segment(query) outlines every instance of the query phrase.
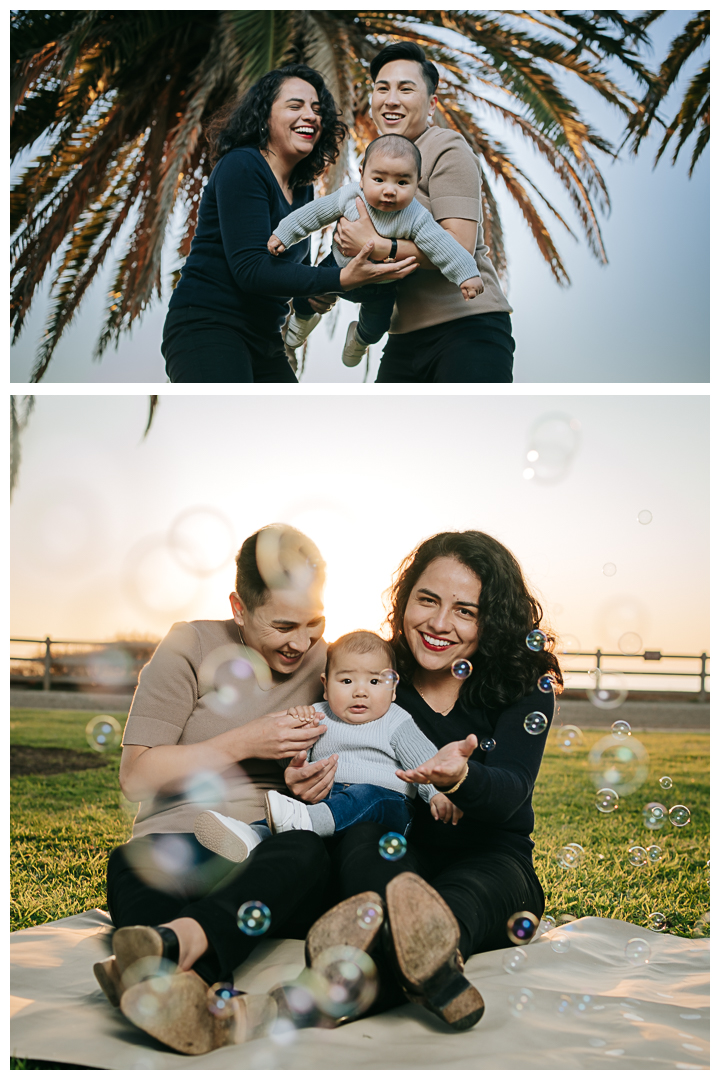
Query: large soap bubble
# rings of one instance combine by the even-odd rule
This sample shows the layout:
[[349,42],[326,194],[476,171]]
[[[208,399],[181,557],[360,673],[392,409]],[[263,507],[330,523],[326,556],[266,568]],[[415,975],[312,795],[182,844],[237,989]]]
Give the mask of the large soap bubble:
[[184,510],[175,519],[170,527],[168,535],[168,543],[177,561],[190,573],[198,577],[211,576],[232,560],[235,548],[235,538],[233,526],[222,512],[212,507],[199,506]]
[[629,736],[622,741],[617,741],[611,734],[598,740],[591,749],[588,755],[588,766],[592,780],[597,789],[606,787],[611,788],[621,797],[631,794],[638,789],[647,778],[648,772],[648,755],[643,745],[634,736]]
[[540,484],[549,485],[560,482],[567,477],[579,448],[581,425],[577,420],[566,414],[557,412],[540,416],[533,425],[529,433],[526,459],[531,462],[533,473],[532,479]]
[[254,683],[264,690],[268,690],[273,685],[271,671],[263,657],[254,650],[240,644],[230,643],[211,651],[201,664],[198,677],[199,692],[213,711],[229,717],[235,714]]
[[612,709],[617,708],[624,703],[628,695],[628,691],[625,677],[620,671],[605,671],[595,668],[589,672],[594,684],[586,691],[588,699],[596,707],[602,709]]
[[566,753],[571,753],[584,746],[584,737],[581,729],[574,725],[563,725],[556,731],[556,743],[561,750]]

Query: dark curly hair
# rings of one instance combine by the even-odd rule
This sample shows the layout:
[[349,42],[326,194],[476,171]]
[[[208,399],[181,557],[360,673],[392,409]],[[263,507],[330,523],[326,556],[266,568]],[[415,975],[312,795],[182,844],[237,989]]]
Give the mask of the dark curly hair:
[[238,103],[231,103],[213,117],[206,130],[206,137],[210,147],[210,162],[213,167],[219,159],[234,148],[249,146],[264,149],[268,143],[270,113],[284,82],[291,78],[298,78],[310,84],[317,92],[320,108],[321,130],[320,137],[310,154],[294,167],[289,182],[292,189],[309,185],[330,165],[334,163],[340,152],[340,146],[348,131],[347,125],[340,118],[340,112],[320,73],[304,64],[291,64],[269,72],[248,89]]
[[400,565],[390,593],[391,609],[388,618],[400,676],[410,682],[417,664],[405,638],[403,627],[406,608],[413,589],[425,569],[437,558],[446,557],[454,558],[476,574],[481,582],[478,622],[480,633],[477,649],[471,658],[474,672],[461,685],[461,699],[472,707],[503,707],[528,694],[536,684],[540,675],[551,672],[560,693],[564,682],[559,664],[553,652],[554,636],[548,630],[548,648],[535,653],[526,646],[526,637],[530,630],[538,628],[543,618],[542,607],[529,591],[519,564],[509,550],[492,537],[478,530],[439,533],[423,541]]

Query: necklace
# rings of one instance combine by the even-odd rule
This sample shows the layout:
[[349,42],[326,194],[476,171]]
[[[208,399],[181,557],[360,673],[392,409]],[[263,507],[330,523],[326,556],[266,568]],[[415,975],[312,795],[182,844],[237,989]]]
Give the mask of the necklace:
[[446,710],[438,710],[433,707],[427,699],[424,694],[422,690],[417,686],[415,686],[418,692],[423,699],[429,706],[434,712],[438,712],[440,715],[447,716],[454,706],[455,702]]
[[245,643],[241,628],[237,623],[235,623],[241,644],[246,651],[248,658],[248,662],[250,662],[256,677],[256,682],[259,688],[263,692],[267,692],[274,688],[274,683],[271,670],[266,663],[265,667],[270,676],[270,685],[264,687],[261,682],[262,677],[261,673],[258,669],[257,664],[253,664],[251,654],[255,650],[251,650]]

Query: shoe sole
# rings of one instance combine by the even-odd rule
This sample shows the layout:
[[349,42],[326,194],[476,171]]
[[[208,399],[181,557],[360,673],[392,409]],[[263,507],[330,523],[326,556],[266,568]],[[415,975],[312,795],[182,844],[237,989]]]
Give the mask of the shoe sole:
[[266,821],[273,835],[277,834],[272,814],[272,810],[269,798],[269,793],[265,792],[264,800]]
[[350,324],[346,337],[346,341],[343,349],[342,360],[344,365],[351,368],[357,366],[366,354],[369,346],[367,346],[361,355],[356,358],[346,358],[345,351],[349,345],[356,343],[355,332],[358,322],[354,322]]
[[[321,953],[332,946],[347,945],[366,952],[370,952],[380,932],[384,918],[384,907],[380,896],[376,892],[369,891],[357,895],[339,903],[318,919],[307,934],[305,948],[305,958],[307,967],[311,967]],[[358,921],[358,909],[365,903],[375,905],[380,915],[376,925],[367,926]]]
[[224,858],[230,861],[238,863],[245,861],[249,853],[247,844],[214,816],[211,812],[202,812],[195,821],[194,828],[194,833],[199,842],[205,847]]
[[484,1013],[484,1003],[481,995],[459,970],[457,957],[459,930],[454,915],[442,897],[423,879],[413,873],[404,873],[391,880],[386,889],[387,917],[394,947],[390,954],[394,955],[401,982],[408,996],[432,1011],[456,1030],[464,1030],[476,1024]]
[[208,986],[194,971],[180,972],[168,978],[149,979],[130,988],[122,996],[120,1006],[123,1013],[134,1025],[173,1049],[187,1055],[201,1055],[224,1046],[235,1045],[269,1034],[278,1015],[277,1002],[267,995],[242,995],[232,999],[228,1017],[216,1016],[208,1010]]
[[109,1002],[115,1007],[119,1007],[123,989],[122,982],[115,958],[114,955],[104,961],[93,964],[93,971],[97,981]]
[[131,968],[137,964],[138,978],[145,978],[157,973],[162,969],[164,973],[177,969],[176,965],[163,958],[163,940],[156,930],[149,926],[122,927],[114,932],[112,941],[119,977],[125,982],[132,977]]

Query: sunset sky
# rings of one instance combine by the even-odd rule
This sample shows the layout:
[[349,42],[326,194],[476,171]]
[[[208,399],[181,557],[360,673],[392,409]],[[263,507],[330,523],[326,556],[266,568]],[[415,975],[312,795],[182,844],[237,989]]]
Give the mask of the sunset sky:
[[[424,537],[444,529],[478,528],[497,537],[515,553],[557,632],[574,635],[584,649],[616,650],[621,633],[638,633],[646,649],[696,653],[708,648],[708,400],[697,396],[510,397],[316,397],[280,395],[272,397],[164,397],[147,440],[142,440],[148,401],[142,397],[40,396],[23,438],[20,478],[12,509],[12,635],[100,640],[130,633],[159,638],[177,618],[227,618],[234,573],[233,554],[244,538],[262,525],[283,520],[304,529],[318,544],[328,563],[327,639],[357,627],[380,628],[384,618],[382,597],[400,560]],[[543,446],[535,477],[524,479],[534,447],[542,444],[536,422],[551,415],[544,432],[572,432],[569,444]],[[538,480],[543,461],[561,465],[552,484]],[[637,522],[643,509],[653,514],[649,525]]]

